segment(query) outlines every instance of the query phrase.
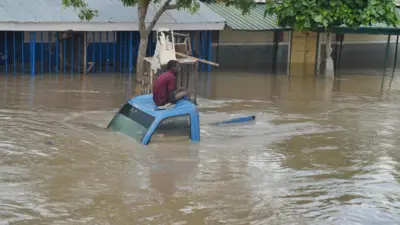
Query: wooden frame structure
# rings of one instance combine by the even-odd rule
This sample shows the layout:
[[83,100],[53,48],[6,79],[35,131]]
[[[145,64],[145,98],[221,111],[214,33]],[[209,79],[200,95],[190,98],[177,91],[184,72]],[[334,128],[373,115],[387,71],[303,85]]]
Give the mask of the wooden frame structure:
[[[197,103],[197,96],[198,70],[198,60],[188,57],[186,58],[181,58],[177,60],[181,66],[181,72],[178,74],[176,84],[177,87],[181,87],[187,90],[194,101],[194,103]],[[154,83],[157,78],[164,70],[163,65],[160,71],[159,69],[155,74],[151,67],[151,57],[144,58],[145,62],[145,75],[142,79],[142,86],[143,88],[142,93],[152,93]]]
[[[199,66],[199,62],[215,66],[219,66],[219,64],[191,56],[192,50],[190,35],[186,34],[178,33],[174,32],[175,48],[177,60],[181,66],[181,70],[180,74],[178,74],[176,86],[181,87],[187,90],[194,101],[195,104],[197,104],[197,90],[198,80]],[[156,79],[160,73],[164,72],[164,65],[161,65],[161,70],[154,72],[151,66],[152,61],[152,57],[144,57],[145,63],[145,75],[142,79],[142,93],[145,94],[152,93],[154,83]]]

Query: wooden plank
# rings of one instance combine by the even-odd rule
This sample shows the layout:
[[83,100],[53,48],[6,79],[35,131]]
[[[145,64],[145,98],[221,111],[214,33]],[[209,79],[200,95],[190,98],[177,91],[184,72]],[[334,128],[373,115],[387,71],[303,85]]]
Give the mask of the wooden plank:
[[[187,48],[187,45],[183,43],[179,44],[175,44],[175,52],[177,52],[187,55],[189,55]],[[182,57],[184,56],[179,56]]]
[[194,104],[197,105],[197,92],[198,76],[198,62],[196,62],[194,68],[194,83],[195,83],[193,87],[194,89]]
[[189,34],[180,33],[176,32],[174,32],[174,36],[188,37],[189,37]]
[[193,59],[200,62],[215,66],[220,66],[218,65],[220,64],[216,63],[206,60],[201,59],[191,56],[187,55],[177,52],[176,51],[176,55],[189,58]]
[[89,66],[86,72],[88,72],[94,67],[95,63],[96,62],[89,62]]

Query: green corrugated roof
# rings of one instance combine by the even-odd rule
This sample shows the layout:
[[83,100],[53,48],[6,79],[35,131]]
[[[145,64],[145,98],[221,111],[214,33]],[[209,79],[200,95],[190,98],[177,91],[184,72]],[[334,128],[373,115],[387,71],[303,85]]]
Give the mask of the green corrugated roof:
[[233,6],[227,6],[223,3],[208,3],[207,6],[212,10],[224,18],[225,18],[227,26],[234,30],[260,31],[269,30],[286,30],[280,27],[276,24],[275,16],[268,16],[264,17],[265,4],[257,4],[255,8],[251,9],[249,14],[243,15],[241,10],[236,8]]

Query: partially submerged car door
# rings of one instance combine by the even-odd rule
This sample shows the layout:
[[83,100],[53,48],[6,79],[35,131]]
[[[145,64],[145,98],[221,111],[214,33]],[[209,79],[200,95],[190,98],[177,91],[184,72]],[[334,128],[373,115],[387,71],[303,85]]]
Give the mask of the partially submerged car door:
[[170,117],[164,119],[160,122],[152,135],[151,139],[151,143],[170,142],[181,141],[189,141],[191,137],[191,119],[189,114],[184,114],[186,115],[182,115]]

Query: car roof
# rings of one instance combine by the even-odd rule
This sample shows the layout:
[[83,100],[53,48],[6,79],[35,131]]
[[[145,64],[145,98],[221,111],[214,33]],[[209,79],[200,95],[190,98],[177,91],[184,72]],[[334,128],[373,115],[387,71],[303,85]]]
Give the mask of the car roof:
[[156,109],[157,107],[154,102],[153,99],[153,95],[151,94],[145,94],[147,95],[142,95],[132,98],[128,101],[131,105],[140,110],[156,118],[162,118],[181,115],[186,114],[190,114],[197,111],[196,106],[190,101],[185,99],[179,100],[174,108],[167,109],[161,110]]

